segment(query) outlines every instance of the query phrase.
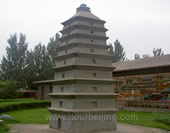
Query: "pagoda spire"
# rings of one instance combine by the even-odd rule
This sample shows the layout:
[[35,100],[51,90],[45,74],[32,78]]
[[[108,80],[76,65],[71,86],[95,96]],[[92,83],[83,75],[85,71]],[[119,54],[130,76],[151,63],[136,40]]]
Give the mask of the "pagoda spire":
[[77,13],[80,11],[91,12],[89,6],[88,8],[86,4],[81,4],[80,7],[77,8]]

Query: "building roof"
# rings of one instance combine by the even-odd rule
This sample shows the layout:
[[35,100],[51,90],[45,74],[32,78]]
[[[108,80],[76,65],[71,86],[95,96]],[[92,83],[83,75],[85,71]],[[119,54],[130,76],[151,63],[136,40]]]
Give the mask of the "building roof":
[[166,55],[153,57],[141,59],[134,60],[122,62],[117,63],[113,63],[112,66],[116,68],[114,70],[115,72],[122,71],[133,70],[142,69],[160,67],[166,66],[170,66],[170,54],[168,54]]

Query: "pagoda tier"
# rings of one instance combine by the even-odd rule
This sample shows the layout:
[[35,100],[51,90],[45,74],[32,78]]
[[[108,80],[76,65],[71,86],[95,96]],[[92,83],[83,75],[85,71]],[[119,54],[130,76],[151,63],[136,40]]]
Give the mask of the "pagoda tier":
[[76,25],[77,24],[73,25],[60,31],[62,34],[63,34],[74,31],[75,29],[88,30],[99,31],[100,32],[101,31],[106,32],[107,30],[107,29],[103,27],[104,28],[90,26],[84,25],[78,25],[80,24]]
[[69,43],[69,44],[61,46],[58,46],[56,50],[57,52],[62,51],[64,51],[65,53],[66,49],[71,49],[77,47],[90,48],[96,48],[96,46],[98,50],[103,49],[107,49],[110,47],[106,45],[102,45],[87,43]]
[[[90,8],[83,4],[77,9],[77,13],[73,17],[66,21],[62,23],[64,26],[63,30],[59,31],[63,34],[60,39],[60,44],[57,48],[57,56],[55,57],[56,63],[56,67],[52,70],[54,70],[54,80],[47,81],[53,85],[53,91],[50,95],[52,102],[51,108],[49,108],[51,115],[50,123],[50,127],[67,133],[93,133],[101,131],[107,131],[116,130],[115,112],[116,112],[114,101],[116,95],[114,92],[113,84],[116,82],[112,78],[112,72],[114,68],[112,66],[112,58],[109,54],[108,50],[108,46],[106,44],[107,39],[106,34],[107,29],[104,26],[105,21],[100,19],[91,13]],[[102,118],[104,120],[96,120],[95,117]],[[83,116],[84,120],[81,119]]]

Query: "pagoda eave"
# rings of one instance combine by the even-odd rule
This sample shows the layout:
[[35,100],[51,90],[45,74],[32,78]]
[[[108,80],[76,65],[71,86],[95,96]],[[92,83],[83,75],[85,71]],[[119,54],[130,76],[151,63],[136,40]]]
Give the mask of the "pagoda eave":
[[53,84],[51,83],[55,80],[43,80],[41,81],[37,81],[31,82],[34,84]]
[[93,35],[79,33],[75,33],[68,36],[62,37],[58,40],[61,42],[76,38],[81,38],[90,39],[94,39],[106,41],[108,38],[108,37]]
[[78,97],[85,98],[86,100],[87,96],[89,99],[90,97],[93,98],[109,98],[113,97],[113,98],[118,95],[115,93],[52,93],[48,95],[51,97],[56,98],[56,97],[59,98],[65,98],[63,99],[68,98],[69,98],[73,99]]
[[51,84],[58,85],[69,84],[73,84],[77,83],[81,84],[85,84],[89,83],[94,84],[104,84],[109,85],[109,84],[111,85],[117,82],[118,81],[107,79],[94,79],[90,78],[92,79],[87,78],[89,79],[85,78],[73,78],[71,79],[64,79],[54,80],[50,80],[36,81],[32,83],[35,84]]
[[66,25],[78,20],[82,21],[93,22],[104,24],[107,22],[103,20],[99,20],[85,17],[81,16],[77,16],[72,18],[71,18],[61,23],[61,24],[65,26]]
[[108,59],[108,60],[112,59],[112,56],[108,55],[95,54],[87,53],[69,53],[69,54],[58,56],[54,58],[59,61],[60,60],[62,60],[74,57],[83,57],[88,58],[86,57],[90,58],[92,57],[95,58],[104,59]]
[[89,113],[95,112],[93,113],[99,112],[97,113],[104,112],[116,112],[119,110],[115,108],[101,109],[70,109],[56,108],[49,108],[48,110],[51,112],[58,112],[63,113],[61,112],[66,113],[86,113],[91,112]]
[[114,80],[106,79],[98,79],[92,78],[94,79],[90,78],[92,79],[88,78],[89,79],[83,78],[74,78],[72,79],[58,80],[54,81],[55,84],[58,84],[56,83],[60,84],[61,82],[61,84],[65,83],[65,82],[69,84],[69,83],[73,84],[71,83],[83,83],[87,84],[88,81],[88,83],[99,84],[112,84],[116,82]]
[[93,70],[91,69],[100,70],[109,71],[113,71],[115,68],[111,66],[107,66],[95,65],[90,65],[87,64],[83,65],[70,65],[59,67],[54,68],[52,69],[56,72],[62,71],[75,69],[74,70],[76,69],[79,70]]
[[106,48],[107,49],[111,46],[105,45],[94,44],[88,43],[90,44],[84,43],[70,43],[68,44],[60,46],[60,44],[56,49],[57,52],[61,50],[63,50],[76,47],[78,46],[79,47],[83,47],[94,48],[98,47],[97,48],[103,49]]
[[65,33],[72,31],[75,29],[79,29],[90,30],[97,31],[101,31],[105,32],[109,30],[105,28],[94,27],[92,26],[78,25],[73,25],[60,31],[60,33],[64,34]]

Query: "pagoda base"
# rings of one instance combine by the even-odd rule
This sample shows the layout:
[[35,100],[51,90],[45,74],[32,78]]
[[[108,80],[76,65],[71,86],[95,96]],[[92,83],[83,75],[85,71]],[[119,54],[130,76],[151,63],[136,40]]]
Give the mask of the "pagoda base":
[[50,124],[50,128],[52,128],[65,133],[103,133],[111,133],[112,131],[116,131],[116,125],[115,112],[95,112],[71,113],[55,112],[51,112]]

